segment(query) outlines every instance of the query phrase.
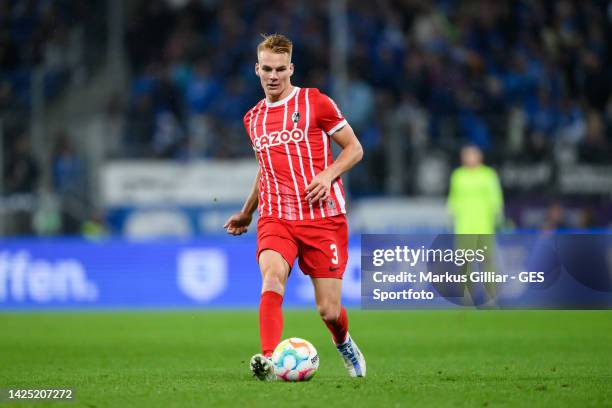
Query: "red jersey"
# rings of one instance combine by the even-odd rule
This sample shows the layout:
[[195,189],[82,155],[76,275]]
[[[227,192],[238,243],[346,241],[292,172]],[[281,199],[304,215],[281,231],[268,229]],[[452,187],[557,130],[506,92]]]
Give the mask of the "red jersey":
[[260,216],[271,216],[289,220],[310,220],[328,217],[346,213],[344,193],[341,178],[334,180],[331,186],[330,199],[324,201],[309,203],[306,199],[306,188],[315,176],[332,163],[330,136],[348,123],[333,101],[315,88],[304,88],[294,87],[290,94],[282,100],[272,103],[264,98],[244,115],[244,124],[258,158],[261,171],[258,209]]

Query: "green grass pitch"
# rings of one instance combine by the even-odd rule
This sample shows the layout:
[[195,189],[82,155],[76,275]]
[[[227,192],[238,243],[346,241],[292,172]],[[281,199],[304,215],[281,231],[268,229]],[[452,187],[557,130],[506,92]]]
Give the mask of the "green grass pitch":
[[[285,337],[304,337],[317,346],[321,359],[320,369],[311,382],[303,383],[264,383],[251,378],[247,361],[259,348],[256,311],[88,312],[32,313],[0,313],[0,387],[35,388],[75,388],[76,403],[36,402],[31,406],[104,407],[223,407],[284,406],[299,407],[458,406],[475,407],[498,406],[612,406],[612,311],[435,311],[387,312],[349,311],[350,331],[367,358],[369,375],[364,379],[349,379],[331,342],[330,336],[314,310],[285,311]],[[24,404],[0,402],[0,406],[15,406]]]

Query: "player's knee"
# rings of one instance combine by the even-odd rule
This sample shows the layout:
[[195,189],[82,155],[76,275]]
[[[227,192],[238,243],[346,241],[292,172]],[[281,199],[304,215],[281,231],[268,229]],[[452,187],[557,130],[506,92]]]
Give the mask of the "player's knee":
[[263,291],[273,291],[281,293],[281,291],[284,291],[284,286],[282,280],[278,277],[273,275],[271,276],[266,276],[263,280],[262,287]]
[[284,293],[285,280],[285,276],[284,271],[272,268],[268,268],[270,269],[262,270],[263,274],[262,291],[266,291],[271,290],[280,293]]
[[323,320],[328,323],[332,323],[337,320],[340,314],[340,305],[332,303],[321,303],[317,305],[317,309],[322,319]]

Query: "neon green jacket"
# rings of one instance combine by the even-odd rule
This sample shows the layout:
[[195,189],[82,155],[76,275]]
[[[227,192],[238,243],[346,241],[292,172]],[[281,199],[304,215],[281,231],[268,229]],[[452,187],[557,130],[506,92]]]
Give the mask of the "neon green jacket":
[[460,167],[454,170],[451,176],[448,200],[448,207],[454,219],[454,233],[459,234],[495,234],[496,218],[503,213],[503,194],[496,171],[484,164],[474,168]]

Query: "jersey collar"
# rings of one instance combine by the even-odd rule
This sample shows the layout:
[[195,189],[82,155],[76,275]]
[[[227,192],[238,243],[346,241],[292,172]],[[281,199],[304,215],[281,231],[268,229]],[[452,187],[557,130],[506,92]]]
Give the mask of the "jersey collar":
[[297,92],[299,88],[300,87],[294,86],[293,85],[293,90],[284,98],[278,101],[274,102],[269,102],[266,96],[265,101],[267,107],[275,107],[280,106],[286,103],[292,98],[294,97]]

